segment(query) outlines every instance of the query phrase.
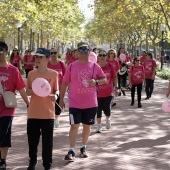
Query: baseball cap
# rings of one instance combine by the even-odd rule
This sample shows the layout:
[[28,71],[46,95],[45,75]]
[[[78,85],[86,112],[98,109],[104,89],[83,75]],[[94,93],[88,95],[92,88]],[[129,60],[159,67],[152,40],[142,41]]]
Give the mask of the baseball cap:
[[77,46],[77,48],[86,47],[89,49],[89,46],[87,42],[79,42]]
[[50,50],[45,48],[38,48],[35,54],[33,55],[38,56],[45,56],[49,58],[51,54],[50,55]]

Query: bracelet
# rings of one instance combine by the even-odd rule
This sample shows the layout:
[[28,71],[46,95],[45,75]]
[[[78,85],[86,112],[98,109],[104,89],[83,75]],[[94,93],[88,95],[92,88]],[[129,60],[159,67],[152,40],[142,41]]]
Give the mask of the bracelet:
[[97,86],[99,82],[97,81],[99,80],[95,80],[96,84],[96,86]]

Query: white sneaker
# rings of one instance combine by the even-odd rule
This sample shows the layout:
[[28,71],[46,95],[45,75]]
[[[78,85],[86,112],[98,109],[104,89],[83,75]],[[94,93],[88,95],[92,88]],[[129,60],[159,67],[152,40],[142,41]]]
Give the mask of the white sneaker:
[[102,126],[101,125],[97,125],[96,133],[101,133],[102,129]]
[[106,119],[106,129],[110,129],[111,125],[110,119]]
[[55,128],[59,128],[60,124],[59,119],[57,117],[54,121],[54,126]]

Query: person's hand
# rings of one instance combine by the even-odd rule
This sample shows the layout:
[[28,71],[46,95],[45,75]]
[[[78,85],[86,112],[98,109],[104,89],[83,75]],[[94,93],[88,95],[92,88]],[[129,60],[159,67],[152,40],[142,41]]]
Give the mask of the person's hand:
[[58,98],[56,94],[50,94],[49,96],[54,103],[57,99]]
[[156,75],[152,75],[151,79],[154,80],[155,76]]
[[115,92],[115,96],[118,96],[120,92],[119,89],[116,89]]
[[90,86],[96,86],[96,81],[93,79],[91,79],[88,81]]
[[170,94],[169,89],[166,93],[166,97],[169,97]]
[[34,93],[33,92],[32,89],[27,89],[26,92],[27,95],[30,96]]
[[129,83],[130,88],[132,88],[132,83]]

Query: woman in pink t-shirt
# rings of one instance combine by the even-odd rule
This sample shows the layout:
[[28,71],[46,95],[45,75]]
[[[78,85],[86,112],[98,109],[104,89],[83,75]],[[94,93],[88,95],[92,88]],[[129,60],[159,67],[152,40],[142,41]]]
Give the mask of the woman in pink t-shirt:
[[26,79],[28,77],[28,73],[32,70],[34,69],[34,67],[35,57],[31,55],[31,50],[29,50],[31,49],[27,50],[27,52],[24,56],[24,63],[25,67]]
[[113,84],[117,84],[117,76],[116,71],[113,65],[107,62],[106,63],[107,57],[106,51],[102,50],[99,52],[98,59],[98,63],[101,67],[103,71],[107,77],[107,81],[105,84],[97,86],[98,90],[97,98],[98,100],[97,120],[97,127],[96,132],[99,133],[102,131],[101,120],[102,115],[102,111],[104,111],[104,113],[106,116],[106,129],[110,129],[111,125],[110,119],[111,111],[111,102],[113,97],[113,93],[114,89],[113,88]]
[[[51,48],[50,52],[51,52],[50,60],[47,65],[47,67],[54,70],[58,72],[59,82],[59,89],[60,89],[62,82],[64,74],[65,74],[66,68],[65,63],[59,60],[58,59],[58,53],[56,49],[55,48]],[[60,97],[58,97],[55,103],[55,127],[58,128],[59,126],[59,121],[58,117],[61,113],[61,110],[59,106]]]
[[10,63],[16,67],[20,70],[21,70],[21,57],[20,56],[17,48],[14,48],[12,53],[10,57]]
[[135,90],[136,86],[137,88],[138,104],[138,108],[141,108],[142,107],[141,102],[141,96],[142,86],[143,82],[145,85],[145,71],[143,66],[139,64],[140,60],[139,57],[135,57],[133,63],[134,65],[130,68],[129,73],[129,84],[131,88],[131,106],[135,105],[134,104]]

